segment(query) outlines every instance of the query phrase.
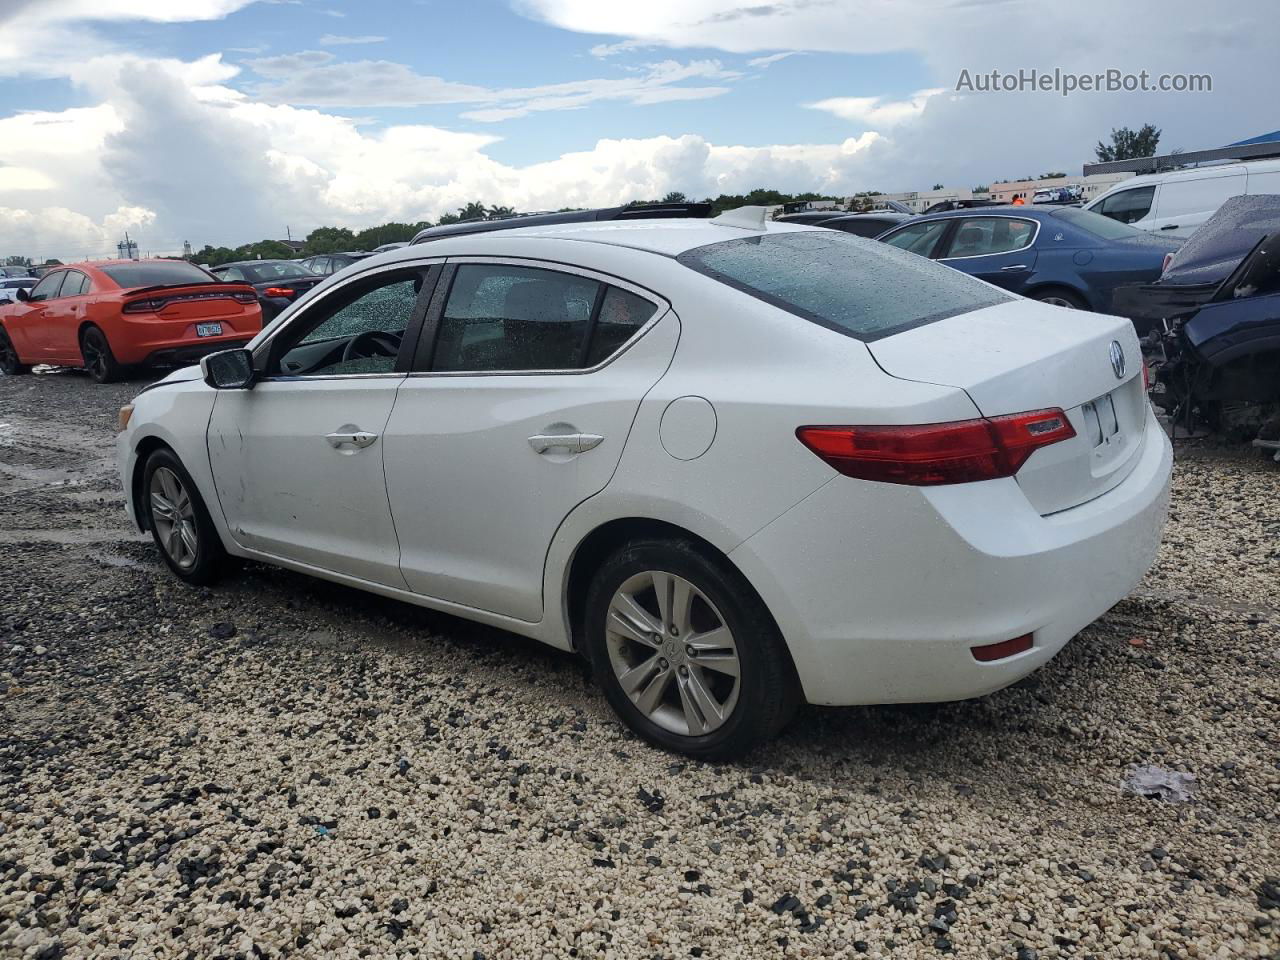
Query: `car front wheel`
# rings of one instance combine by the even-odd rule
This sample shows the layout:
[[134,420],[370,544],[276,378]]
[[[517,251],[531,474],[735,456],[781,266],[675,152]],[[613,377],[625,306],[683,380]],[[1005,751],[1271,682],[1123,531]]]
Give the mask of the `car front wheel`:
[[31,366],[22,363],[16,350],[6,331],[0,326],[0,373],[11,376],[30,372]]
[[781,637],[765,605],[736,570],[690,541],[639,541],[622,548],[604,563],[588,592],[584,637],[593,668],[614,711],[639,735],[657,746],[706,759],[727,759],[738,756],[777,733],[791,717],[798,699],[794,672]]
[[219,579],[229,560],[209,513],[192,479],[176,456],[166,448],[153,452],[145,464],[141,493],[153,538],[166,564],[172,572],[185,582],[196,585],[207,585]]

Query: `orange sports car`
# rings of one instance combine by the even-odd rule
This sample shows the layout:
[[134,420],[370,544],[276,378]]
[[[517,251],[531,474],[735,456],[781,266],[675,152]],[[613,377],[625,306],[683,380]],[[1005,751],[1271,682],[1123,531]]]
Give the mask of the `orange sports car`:
[[250,284],[222,282],[198,266],[183,261],[159,259],[108,261],[61,266],[46,273],[34,287],[18,291],[18,301],[0,307],[0,372],[10,375],[28,372],[34,364],[84,367],[98,382],[110,382],[123,376],[129,367],[141,365],[172,366],[194,363],[208,353],[244,344],[261,329],[262,319],[256,291]]

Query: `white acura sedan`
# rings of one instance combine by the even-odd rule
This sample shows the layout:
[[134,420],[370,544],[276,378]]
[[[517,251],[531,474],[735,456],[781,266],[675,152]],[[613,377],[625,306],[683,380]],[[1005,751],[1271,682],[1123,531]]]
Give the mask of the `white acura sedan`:
[[781,729],[797,705],[955,700],[988,693],[1026,676],[1132,589],[1152,563],[1166,514],[1172,451],[1146,400],[1140,345],[1128,320],[1038,304],[897,248],[826,229],[766,223],[758,207],[707,220],[681,219],[549,224],[447,237],[367,258],[311,289],[249,344],[167,377],[121,411],[120,466],[129,512],[181,580],[208,584],[231,557],[252,558],[490,624],[589,656],[613,710],[645,740],[700,757],[731,757]]

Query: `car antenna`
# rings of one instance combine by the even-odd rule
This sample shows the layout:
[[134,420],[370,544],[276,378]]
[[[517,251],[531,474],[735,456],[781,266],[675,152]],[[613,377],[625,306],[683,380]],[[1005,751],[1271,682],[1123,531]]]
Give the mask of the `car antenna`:
[[763,206],[744,206],[729,210],[713,218],[708,222],[719,225],[762,232],[766,229],[766,218],[767,208]]

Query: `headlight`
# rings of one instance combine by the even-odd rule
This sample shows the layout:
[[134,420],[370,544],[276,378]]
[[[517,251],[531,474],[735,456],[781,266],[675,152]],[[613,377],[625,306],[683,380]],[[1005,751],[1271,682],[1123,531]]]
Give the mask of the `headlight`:
[[117,426],[118,432],[123,432],[129,425],[135,406],[131,403],[121,407],[118,413],[118,417]]

